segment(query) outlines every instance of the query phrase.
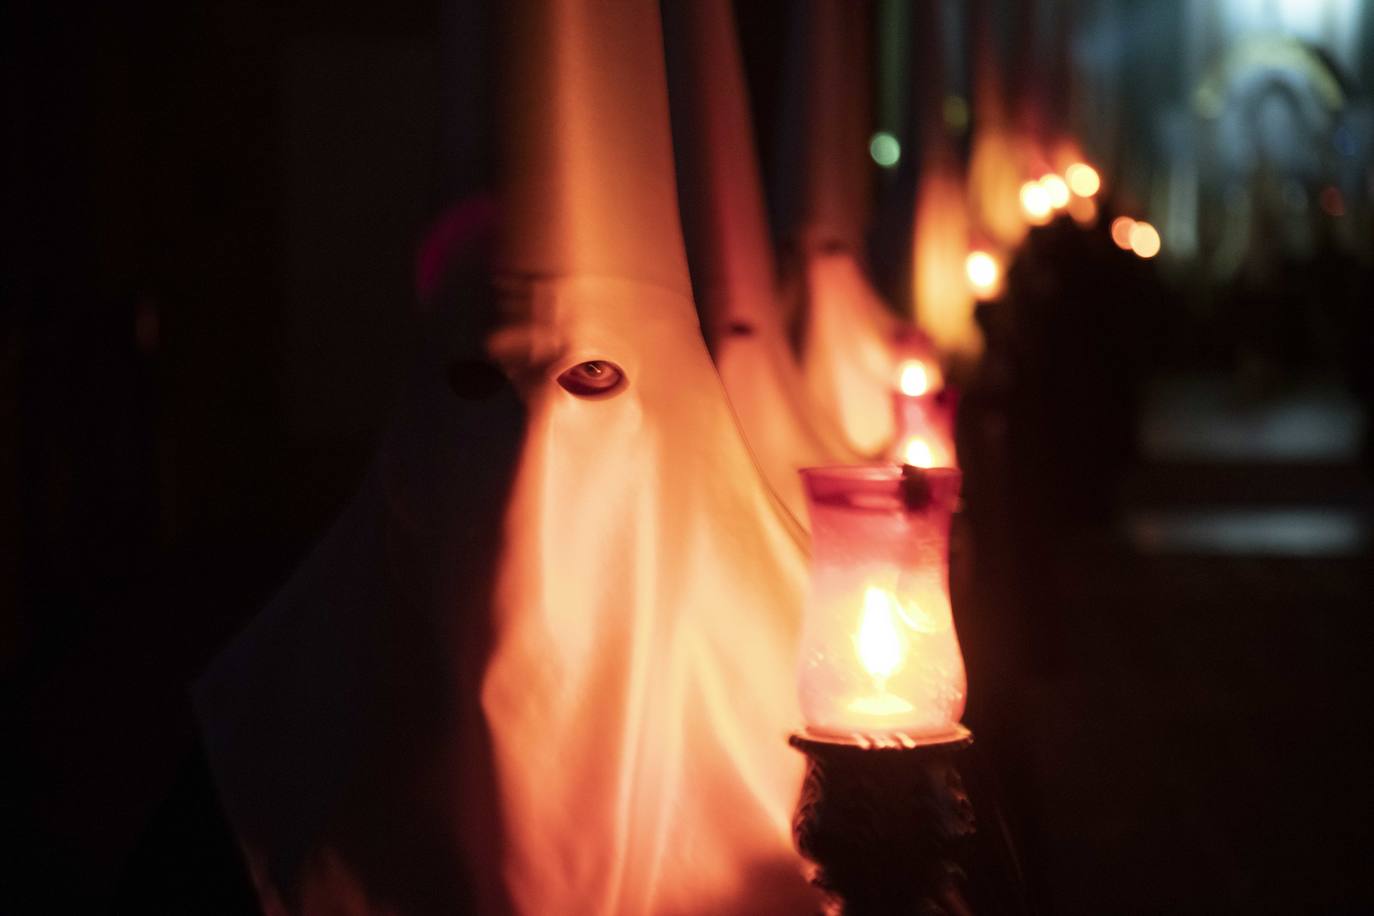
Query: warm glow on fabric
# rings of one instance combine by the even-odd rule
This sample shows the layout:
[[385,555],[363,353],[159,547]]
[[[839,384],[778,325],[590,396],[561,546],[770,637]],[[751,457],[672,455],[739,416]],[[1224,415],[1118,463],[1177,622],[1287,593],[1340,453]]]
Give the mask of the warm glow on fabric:
[[[585,332],[613,341],[631,383],[606,401],[577,401],[553,392],[532,402],[532,438],[505,527],[507,564],[499,582],[496,646],[483,683],[483,706],[495,744],[510,846],[506,878],[526,914],[589,909],[608,913],[683,912],[703,893],[724,902],[747,889],[742,872],[752,862],[789,863],[788,820],[798,777],[777,737],[788,725],[787,664],[795,644],[802,556],[799,535],[755,469],[688,312],[644,289],[588,280],[547,291],[558,313],[601,315]],[[781,902],[752,900],[750,911],[785,911]],[[557,748],[557,769],[532,748]]]
[[797,468],[808,465],[858,462],[863,458],[848,446],[839,425],[814,401],[788,338],[774,268],[774,258],[731,0],[696,0],[663,6],[674,124],[680,125],[677,162],[683,226],[703,327],[716,367],[746,439],[770,485],[800,522],[806,519],[805,501]]
[[[508,92],[500,122],[508,168],[495,263],[440,303],[420,365],[363,491],[273,604],[231,647],[198,686],[197,703],[216,780],[269,912],[416,915],[435,913],[620,916],[702,913],[790,914],[819,911],[789,831],[804,762],[782,740],[800,716],[793,676],[807,580],[805,535],[765,482],[739,429],[699,330],[680,236],[657,2],[532,1],[504,4]],[[496,378],[490,386],[465,385],[457,364]]]
[[848,252],[821,252],[811,255],[805,266],[803,303],[805,326],[801,358],[803,371],[812,398],[843,431],[847,447],[856,454],[876,456],[891,443],[894,434],[889,399],[897,369],[896,343],[901,325],[869,283],[856,259]]
[[913,232],[914,313],[917,325],[929,336],[942,356],[975,359],[982,351],[983,339],[973,317],[975,302],[964,273],[969,233],[968,199],[965,185],[952,159],[937,158],[927,166],[918,191]]
[[1019,203],[1019,192],[1024,176],[1023,159],[1013,134],[996,124],[981,124],[975,130],[969,164],[969,197],[976,227],[1008,251],[1019,244],[1026,232],[1026,222]]

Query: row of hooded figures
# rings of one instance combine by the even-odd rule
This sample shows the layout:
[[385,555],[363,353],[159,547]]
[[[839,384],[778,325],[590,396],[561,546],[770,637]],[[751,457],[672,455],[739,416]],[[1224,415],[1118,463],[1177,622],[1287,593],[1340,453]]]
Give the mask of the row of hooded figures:
[[222,653],[195,686],[194,699],[215,786],[266,913],[763,914],[819,911],[789,830],[804,763],[784,738],[799,722],[795,674],[810,541],[798,468],[879,460],[894,439],[891,387],[903,342],[917,340],[868,283],[861,255],[867,163],[857,114],[856,28],[841,3],[813,4],[797,163],[799,215],[789,233],[796,275],[778,279],[730,0],[670,4],[662,15],[655,0],[514,0],[503,5],[499,193],[454,208],[432,258],[428,344],[362,489],[274,601]]

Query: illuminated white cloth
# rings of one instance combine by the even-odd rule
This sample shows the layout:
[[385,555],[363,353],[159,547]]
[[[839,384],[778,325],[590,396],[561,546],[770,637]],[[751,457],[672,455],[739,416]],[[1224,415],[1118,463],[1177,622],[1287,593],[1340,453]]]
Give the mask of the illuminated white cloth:
[[900,368],[896,344],[901,332],[901,322],[890,312],[853,254],[842,250],[814,253],[804,261],[803,287],[805,323],[802,347],[802,367],[814,399],[838,419],[852,448],[863,454],[878,454],[888,447],[896,433],[890,398]]
[[841,0],[809,0],[796,6],[787,88],[798,109],[784,125],[795,132],[781,140],[783,203],[790,206],[784,231],[792,246],[792,274],[786,278],[793,307],[800,316],[800,366],[814,401],[843,432],[848,448],[862,455],[876,456],[888,447],[895,433],[889,400],[897,369],[895,346],[901,324],[870,283],[860,260],[869,213],[868,100],[864,49],[869,39],[863,8]]
[[747,440],[769,482],[803,525],[808,517],[798,468],[858,462],[862,457],[849,447],[841,427],[815,402],[791,348],[783,318],[748,105],[748,99],[730,0],[694,0],[666,5],[666,27],[684,226],[695,290],[714,361]]
[[[742,439],[698,330],[678,234],[656,2],[578,3],[513,4],[506,131],[511,167],[493,321],[472,301],[457,302],[365,489],[297,577],[198,684],[197,703],[216,780],[270,912],[415,913],[463,911],[559,914],[798,913],[816,909],[789,836],[803,761],[784,741],[796,721],[795,654],[806,575],[801,531],[766,485]],[[559,387],[559,374],[586,359],[613,362],[628,382],[609,397],[580,398]],[[497,362],[508,385],[446,387],[443,369],[483,355]]]
[[690,301],[668,290],[591,277],[534,286],[535,310],[546,312],[568,361],[593,352],[623,366],[631,387],[606,401],[581,401],[544,382],[531,394],[530,443],[511,503],[508,552],[496,595],[498,642],[482,689],[513,840],[506,876],[522,912],[724,913],[748,899],[750,912],[789,912],[799,901],[750,896],[749,877],[790,867],[789,820],[801,773],[782,737],[795,718],[793,671],[805,569],[796,529],[762,482],[737,430],[699,335]]

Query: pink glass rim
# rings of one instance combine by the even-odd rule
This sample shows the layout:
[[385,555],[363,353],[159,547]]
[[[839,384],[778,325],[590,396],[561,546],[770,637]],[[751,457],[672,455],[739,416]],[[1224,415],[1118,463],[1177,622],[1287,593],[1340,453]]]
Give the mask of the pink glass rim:
[[[904,480],[907,473],[899,465],[888,463],[876,464],[822,466],[801,468],[799,472],[807,483],[818,482],[841,484],[874,484],[895,483]],[[963,473],[957,468],[938,467],[917,469],[920,474],[928,478],[932,483],[949,481],[957,483]]]
[[893,508],[900,505],[904,486],[910,475],[918,474],[925,479],[936,504],[952,507],[958,500],[963,474],[956,468],[905,469],[894,464],[873,464],[802,468],[800,472],[807,495],[812,504],[841,505],[853,509],[870,509]]

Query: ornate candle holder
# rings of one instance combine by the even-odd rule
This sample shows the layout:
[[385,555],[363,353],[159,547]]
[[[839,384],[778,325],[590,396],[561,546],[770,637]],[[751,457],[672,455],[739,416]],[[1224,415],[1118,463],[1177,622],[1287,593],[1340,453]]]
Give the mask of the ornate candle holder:
[[807,775],[793,824],[799,851],[814,864],[812,881],[832,898],[832,912],[849,915],[971,913],[963,888],[963,863],[975,833],[974,812],[956,765],[960,753],[972,744],[972,735],[960,725],[967,683],[951,612],[948,583],[949,530],[962,479],[958,470],[884,466],[803,469],[813,534],[812,583],[804,627],[799,677],[805,729],[790,739],[808,758]]
[[960,737],[936,744],[862,744],[857,741],[814,737],[803,733],[791,735],[789,742],[807,756],[806,776],[792,826],[798,851],[812,863],[811,881],[830,898],[832,913],[850,916],[965,914],[974,912],[966,886],[976,831],[975,812],[957,765],[960,753],[973,742],[967,730]]

